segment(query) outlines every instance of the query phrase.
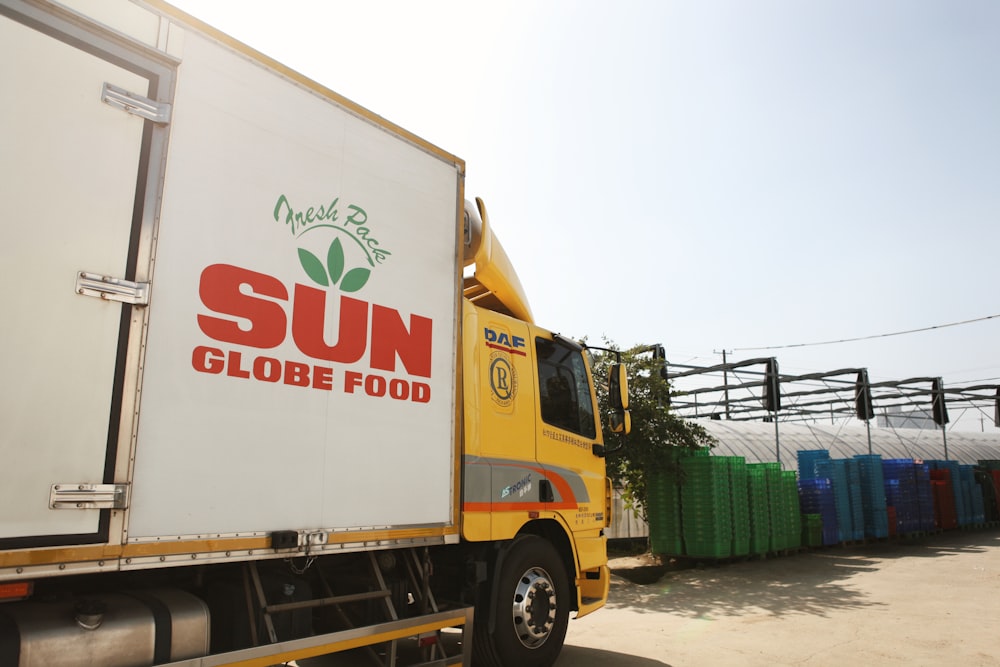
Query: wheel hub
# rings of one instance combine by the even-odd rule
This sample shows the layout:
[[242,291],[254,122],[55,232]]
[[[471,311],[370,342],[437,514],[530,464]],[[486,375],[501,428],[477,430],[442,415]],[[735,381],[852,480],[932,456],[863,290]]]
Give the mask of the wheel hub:
[[537,648],[546,641],[555,623],[557,604],[556,593],[548,573],[543,568],[533,567],[525,572],[519,580],[513,598],[512,614],[516,634],[523,645],[528,648]]

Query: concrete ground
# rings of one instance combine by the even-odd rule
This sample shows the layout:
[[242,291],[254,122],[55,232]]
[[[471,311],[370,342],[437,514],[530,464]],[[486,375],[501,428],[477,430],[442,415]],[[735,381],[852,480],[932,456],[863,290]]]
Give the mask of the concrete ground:
[[555,667],[700,667],[800,665],[815,667],[829,665],[867,667],[873,665],[1000,666],[1000,529],[947,532],[910,540],[823,548],[778,558],[693,567],[663,566],[647,556],[613,558],[614,576],[608,606],[586,617],[571,621],[565,647]]

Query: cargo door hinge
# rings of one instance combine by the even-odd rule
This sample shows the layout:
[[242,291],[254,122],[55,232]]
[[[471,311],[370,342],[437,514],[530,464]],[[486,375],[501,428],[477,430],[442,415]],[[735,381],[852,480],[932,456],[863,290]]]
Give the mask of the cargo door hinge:
[[76,292],[81,295],[97,297],[106,300],[116,301],[143,306],[148,305],[150,282],[134,282],[123,279],[80,271],[77,273]]
[[105,484],[67,483],[65,484],[54,484],[51,488],[49,505],[50,509],[127,509],[129,484]]
[[105,81],[101,97],[102,101],[113,107],[159,124],[169,124],[171,113],[171,104],[163,102],[157,102],[141,95],[135,94],[106,82]]

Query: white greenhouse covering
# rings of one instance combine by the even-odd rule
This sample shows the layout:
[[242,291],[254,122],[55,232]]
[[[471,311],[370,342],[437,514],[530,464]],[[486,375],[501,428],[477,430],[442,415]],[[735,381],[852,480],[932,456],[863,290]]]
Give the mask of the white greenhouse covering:
[[[716,455],[742,456],[748,463],[776,461],[776,453],[779,448],[782,467],[788,470],[797,470],[797,450],[828,450],[832,459],[850,458],[856,455],[869,453],[868,432],[863,425],[826,425],[778,422],[777,439],[780,447],[776,449],[776,429],[774,423],[697,419],[689,421],[705,428],[718,442],[712,453]],[[944,445],[945,439],[941,430],[893,429],[871,427],[871,453],[881,455],[883,459],[907,458],[929,460],[945,459]],[[980,460],[1000,460],[1000,435],[983,433],[948,431],[946,435],[948,459],[964,464],[975,464]]]

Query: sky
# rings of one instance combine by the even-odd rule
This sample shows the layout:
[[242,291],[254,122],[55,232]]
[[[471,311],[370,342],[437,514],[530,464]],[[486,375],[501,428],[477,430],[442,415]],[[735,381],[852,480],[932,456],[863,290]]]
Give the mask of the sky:
[[[483,198],[495,231],[518,271],[538,324],[565,335],[621,345],[661,343],[673,363],[710,366],[721,361],[776,356],[782,373],[797,374],[851,367],[867,367],[872,381],[942,376],[946,387],[1000,381],[1000,300],[997,296],[1000,209],[1000,3],[990,0],[776,0],[460,1],[178,0],[173,4],[466,161],[466,196]],[[833,345],[802,344],[876,337]],[[883,335],[930,327],[934,330],[895,336]]]

